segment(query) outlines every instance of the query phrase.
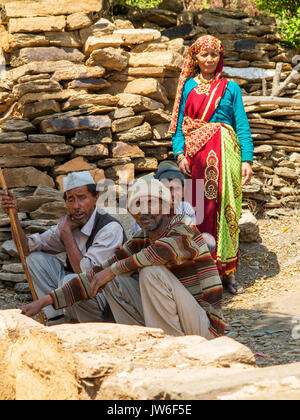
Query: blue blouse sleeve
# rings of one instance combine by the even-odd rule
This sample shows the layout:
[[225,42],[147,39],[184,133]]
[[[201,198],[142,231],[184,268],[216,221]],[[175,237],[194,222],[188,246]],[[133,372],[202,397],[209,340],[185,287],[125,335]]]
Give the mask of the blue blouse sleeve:
[[185,148],[185,139],[182,131],[182,127],[184,116],[184,111],[186,102],[189,94],[193,88],[197,85],[195,81],[192,78],[187,80],[183,88],[180,102],[178,118],[176,132],[172,136],[172,141],[174,157],[176,159],[179,154],[184,154]]
[[253,143],[251,135],[251,132],[247,116],[244,107],[241,90],[238,84],[232,82],[233,91],[233,110],[234,128],[238,137],[240,143],[241,151],[242,162],[247,161],[253,162]]

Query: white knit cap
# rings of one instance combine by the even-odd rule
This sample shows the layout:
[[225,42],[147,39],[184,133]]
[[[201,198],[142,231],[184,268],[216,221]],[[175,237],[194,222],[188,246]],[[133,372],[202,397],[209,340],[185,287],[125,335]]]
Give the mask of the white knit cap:
[[160,181],[153,178],[151,179],[145,179],[141,178],[132,185],[128,190],[128,200],[127,205],[129,209],[139,198],[149,196],[161,199],[170,205],[172,201],[171,193],[168,188],[163,185]]
[[91,184],[95,184],[93,177],[92,177],[88,171],[82,171],[80,172],[74,172],[70,173],[64,178],[63,179],[63,190],[64,192],[83,186]]

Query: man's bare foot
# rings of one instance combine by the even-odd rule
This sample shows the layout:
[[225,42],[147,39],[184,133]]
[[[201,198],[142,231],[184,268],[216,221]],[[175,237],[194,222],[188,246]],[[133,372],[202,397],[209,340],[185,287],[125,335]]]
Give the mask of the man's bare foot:
[[245,292],[242,286],[236,281],[235,276],[232,272],[231,274],[223,276],[223,285],[228,289],[231,294],[235,295],[242,294]]

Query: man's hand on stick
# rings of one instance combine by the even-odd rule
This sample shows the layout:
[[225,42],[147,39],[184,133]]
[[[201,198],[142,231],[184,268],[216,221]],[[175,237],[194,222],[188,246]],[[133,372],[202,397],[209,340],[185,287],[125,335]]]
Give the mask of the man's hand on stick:
[[16,198],[13,193],[7,190],[0,190],[1,202],[1,206],[3,210],[6,214],[9,214],[9,209],[12,209],[14,214],[17,215],[18,213],[17,199]]

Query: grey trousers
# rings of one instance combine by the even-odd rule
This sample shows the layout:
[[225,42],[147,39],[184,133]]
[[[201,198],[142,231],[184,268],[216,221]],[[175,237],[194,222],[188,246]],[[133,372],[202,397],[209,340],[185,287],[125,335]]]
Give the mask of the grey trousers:
[[[27,258],[27,263],[37,296],[40,298],[48,294],[52,291],[62,286],[72,279],[76,274],[69,274],[65,272],[63,262],[56,257],[43,252],[32,252]],[[95,299],[92,299],[74,304],[71,308],[67,308],[60,310],[55,310],[51,305],[43,309],[43,310],[48,321],[49,320],[60,315],[65,315],[67,321],[88,322],[103,322],[107,320],[107,313],[109,309],[105,296],[105,294],[98,294]]]
[[152,266],[140,269],[139,281],[131,277],[126,277],[116,276],[116,278],[105,286],[106,297],[115,319],[117,323],[132,325],[143,325],[155,328],[161,328],[166,334],[175,336],[190,335],[199,335],[207,339],[212,339],[216,337],[209,331],[210,323],[209,319],[205,311],[191,294],[171,272],[164,266]]

